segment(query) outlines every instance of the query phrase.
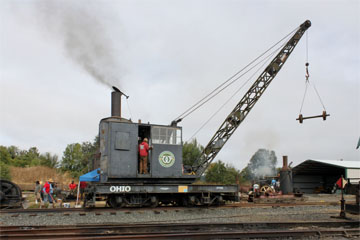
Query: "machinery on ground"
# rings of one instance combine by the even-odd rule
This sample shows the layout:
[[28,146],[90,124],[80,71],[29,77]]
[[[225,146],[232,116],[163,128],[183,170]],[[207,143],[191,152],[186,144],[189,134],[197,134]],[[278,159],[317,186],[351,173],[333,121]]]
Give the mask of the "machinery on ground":
[[0,208],[21,208],[23,199],[22,196],[22,192],[19,186],[16,184],[10,181],[2,179],[0,179]]
[[[290,38],[268,65],[228,116],[204,149],[199,159],[190,169],[190,173],[185,173],[182,158],[182,128],[176,125],[182,119],[177,119],[169,125],[163,125],[136,123],[121,117],[121,97],[123,93],[115,88],[112,94],[112,117],[105,118],[100,121],[99,131],[100,145],[100,157],[93,165],[93,169],[97,174],[98,181],[92,182],[88,185],[84,206],[94,206],[97,197],[105,197],[109,205],[114,208],[126,206],[156,206],[160,204],[185,205],[209,205],[222,204],[226,201],[238,201],[238,185],[203,185],[193,184],[206,170],[219,152],[251,110],[280,70],[307,29],[312,25],[308,19],[296,29]],[[139,170],[138,147],[139,141],[147,137],[152,148],[148,158],[148,174],[140,174]]]

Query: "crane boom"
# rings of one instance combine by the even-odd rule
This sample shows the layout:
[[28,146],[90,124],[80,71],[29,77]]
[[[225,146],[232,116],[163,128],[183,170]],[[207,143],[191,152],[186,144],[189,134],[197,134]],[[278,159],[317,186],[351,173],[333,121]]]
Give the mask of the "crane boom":
[[228,116],[203,150],[199,159],[192,167],[193,171],[196,175],[201,176],[222,148],[232,135],[237,128],[246,117],[255,104],[260,98],[282,67],[307,29],[311,26],[311,22],[307,19],[298,29],[265,69],[253,84],[233,110]]

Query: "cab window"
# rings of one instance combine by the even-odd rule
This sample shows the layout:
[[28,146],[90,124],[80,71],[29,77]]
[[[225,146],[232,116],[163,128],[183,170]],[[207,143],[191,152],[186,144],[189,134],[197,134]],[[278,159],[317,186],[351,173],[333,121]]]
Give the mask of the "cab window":
[[180,145],[181,143],[181,129],[177,128],[167,127],[159,127],[156,126],[152,127],[152,143],[155,144],[165,144]]

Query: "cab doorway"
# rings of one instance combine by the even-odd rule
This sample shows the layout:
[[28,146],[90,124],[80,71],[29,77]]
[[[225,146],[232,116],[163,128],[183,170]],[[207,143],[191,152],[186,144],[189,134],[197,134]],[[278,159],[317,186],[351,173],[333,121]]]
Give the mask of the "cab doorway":
[[[149,150],[148,155],[146,160],[142,159],[141,161],[140,153],[139,151],[138,153],[138,174],[146,175],[151,173],[150,158],[151,160],[151,150],[150,152]],[[146,137],[148,140],[148,145],[151,146],[151,138],[150,140],[151,132],[151,128],[152,127],[148,126],[139,125],[138,134],[138,146],[139,144],[138,152],[140,149],[140,145]],[[141,168],[142,161],[145,161],[145,163]],[[143,172],[140,171],[143,170]]]

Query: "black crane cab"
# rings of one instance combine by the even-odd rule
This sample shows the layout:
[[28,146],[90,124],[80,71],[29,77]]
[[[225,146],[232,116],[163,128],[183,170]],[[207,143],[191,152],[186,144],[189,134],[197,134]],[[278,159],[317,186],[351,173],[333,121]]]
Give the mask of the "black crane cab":
[[[183,176],[182,145],[182,131],[181,127],[175,127],[163,125],[159,125],[135,123],[125,119],[110,117],[111,118],[102,119],[100,123],[100,167],[102,171],[101,177],[101,181],[118,180],[124,181],[136,178],[140,180],[148,178],[180,178]],[[149,146],[151,146],[151,150],[149,150],[147,170],[148,174],[141,174],[139,171],[139,145],[145,137],[148,139]]]

